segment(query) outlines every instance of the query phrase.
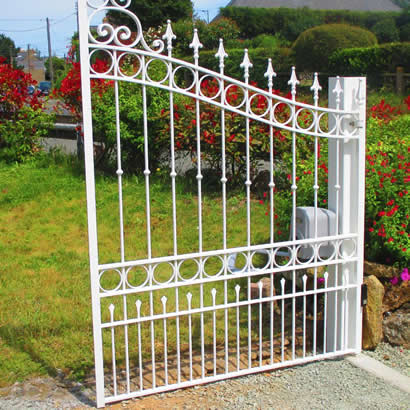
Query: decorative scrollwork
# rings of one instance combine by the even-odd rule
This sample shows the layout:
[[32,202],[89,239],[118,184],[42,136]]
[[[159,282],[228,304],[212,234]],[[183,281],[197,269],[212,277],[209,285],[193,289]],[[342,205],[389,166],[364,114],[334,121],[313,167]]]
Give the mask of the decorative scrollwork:
[[162,53],[165,47],[163,39],[155,39],[150,47],[145,40],[141,23],[138,17],[127,8],[130,4],[132,0],[87,0],[88,6],[94,10],[89,17],[89,27],[91,27],[91,22],[97,18],[97,14],[102,16],[109,11],[114,11],[125,14],[129,18],[135,26],[133,31],[130,27],[124,25],[116,26],[105,19],[97,28],[96,36],[89,30],[89,39],[91,43],[102,45],[107,45],[132,48],[139,46],[146,51],[154,53]]

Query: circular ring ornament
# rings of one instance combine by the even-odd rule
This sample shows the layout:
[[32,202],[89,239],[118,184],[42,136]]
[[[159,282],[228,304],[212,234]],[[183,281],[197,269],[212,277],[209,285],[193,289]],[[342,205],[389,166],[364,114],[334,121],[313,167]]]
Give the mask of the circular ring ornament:
[[[273,262],[276,267],[281,268],[289,266],[292,262],[294,257],[292,248],[289,246],[284,246],[286,247],[281,247],[274,250],[273,255]],[[278,258],[283,257],[288,257],[289,261],[285,264],[279,264],[279,261],[277,260],[277,256]],[[279,253],[283,253],[282,255]],[[284,254],[286,253],[287,255]]]
[[339,247],[338,251],[340,258],[345,259],[349,259],[353,257],[356,253],[357,248],[355,239],[344,239],[339,242]]
[[[152,58],[147,62],[146,67],[146,77],[150,82],[158,84],[163,84],[169,78],[169,74],[170,70],[168,64],[164,61],[160,59],[156,58]],[[152,78],[151,77],[149,73],[151,64],[155,64],[156,62],[160,62],[160,64],[163,64],[166,68],[166,73],[164,78],[160,80],[156,80]],[[153,71],[156,68],[152,68]]]
[[[278,101],[278,102],[274,104],[272,109],[273,113],[272,115],[273,119],[273,121],[277,123],[278,124],[284,125],[288,125],[292,120],[292,111],[291,106],[289,103],[281,102],[283,101]],[[289,111],[285,113],[288,117],[285,121],[281,121],[277,118],[277,114],[284,112],[284,105]]]
[[[149,280],[149,271],[147,267],[148,266],[135,266],[127,269],[125,277],[125,282],[127,286],[128,287],[132,289],[136,289],[145,287],[148,284]],[[132,275],[136,275],[137,277],[141,275],[141,280],[139,277],[137,283],[138,284],[134,283],[133,284]],[[145,277],[143,276],[142,275],[145,275]]]
[[[221,85],[221,81],[218,77],[207,74],[205,75],[199,79],[199,85],[200,83],[199,91],[200,95],[208,99],[213,100],[217,98],[221,95],[222,90]],[[211,81],[216,81],[218,84],[218,90],[213,96],[207,95],[203,92],[202,87],[202,85],[204,81],[213,82]],[[205,79],[209,78],[211,80],[210,81]]]
[[[133,53],[123,53],[118,59],[118,71],[119,75],[125,78],[132,79],[136,78],[141,72],[142,70],[142,64],[141,57]],[[132,61],[128,64],[135,66],[135,62],[138,62],[138,68],[134,73],[130,75],[122,71],[122,60],[124,60],[129,57]]]
[[[252,114],[259,118],[262,118],[266,116],[269,112],[269,110],[270,106],[268,97],[263,94],[259,93],[256,93],[250,97],[249,102],[250,110]],[[257,113],[253,110],[260,109],[258,106],[260,102],[260,97],[261,97],[265,100],[266,106],[265,110],[262,114],[258,113]],[[259,101],[257,102],[256,106],[253,106],[252,103],[257,97]]]
[[[193,69],[189,67],[183,66],[177,66],[173,71],[172,79],[173,87],[179,90],[188,92],[192,90],[192,89],[195,85],[195,73]],[[182,69],[183,69],[187,70],[191,75],[192,73],[192,81],[189,85],[188,87],[180,87],[176,82],[176,76],[177,72]]]
[[[225,98],[224,105],[232,108],[237,109],[241,108],[245,103],[246,101],[244,88],[235,84],[231,84],[226,87],[225,88]],[[240,100],[239,104],[235,105],[231,104],[228,100],[229,95],[229,90],[233,89],[236,94],[237,90],[241,90],[242,94],[241,98],[243,99],[241,100]],[[236,90],[234,90],[234,87],[236,87]]]
[[[204,276],[209,278],[216,277],[220,276],[224,271],[224,261],[222,257],[218,255],[214,256],[210,256],[206,257],[203,261],[203,270]],[[216,262],[220,265],[218,268],[216,273],[212,274],[206,271],[208,269],[211,269],[212,265]],[[208,264],[208,268],[207,269],[207,264]]]
[[[272,259],[272,254],[271,250],[270,250],[260,249],[262,250],[255,251],[251,253],[250,258],[250,267],[255,270],[264,270],[270,267]],[[262,254],[267,255],[267,260],[263,267],[255,267],[255,263],[254,258],[256,255],[260,255]]]
[[108,56],[111,61],[111,62],[107,70],[103,72],[99,72],[94,69],[92,64],[90,64],[90,72],[95,75],[99,76],[100,75],[108,75],[112,72],[115,63],[113,55],[110,51],[106,50],[103,50],[95,49],[90,53],[89,58],[91,62],[93,56],[96,52],[100,52],[104,53]]
[[[242,253],[238,253],[236,254],[232,254],[228,255],[228,259],[227,268],[228,272],[234,274],[239,273],[243,273],[246,269],[249,264],[248,258],[246,254]],[[238,268],[230,263],[230,258],[233,258],[231,257],[235,257],[235,264],[236,262],[238,257],[243,260],[244,264],[240,263],[241,267]]]
[[[163,262],[157,264],[152,267],[152,282],[158,285],[163,285],[171,283],[175,278],[175,274],[176,274],[174,265],[168,262]],[[165,276],[163,280],[161,280],[161,276]],[[161,270],[165,270],[165,272],[160,272]]]
[[317,246],[318,256],[318,260],[322,262],[330,261],[330,260],[334,259],[337,253],[337,246],[338,246],[335,242],[331,241],[329,242],[323,242],[319,244],[315,245]]
[[[316,248],[311,244],[305,244],[301,245],[301,244],[296,247],[295,254],[295,260],[298,264],[303,265],[311,263],[314,260]],[[300,259],[299,257],[300,253],[302,255],[306,255],[306,252],[309,256],[310,255],[308,259]]]
[[[299,109],[296,113],[296,125],[298,129],[305,131],[309,131],[313,128],[314,128],[316,122],[315,119],[315,114],[313,110],[304,107]],[[304,114],[310,116],[309,121],[307,125],[305,126],[301,125],[299,121]]]
[[[100,289],[104,292],[109,292],[116,291],[121,287],[123,283],[123,279],[122,275],[120,271],[116,269],[112,269],[110,270],[105,270],[100,273],[99,278],[99,283]],[[114,283],[110,288],[107,288],[107,285],[113,282],[114,282]],[[103,281],[107,281],[107,283],[108,284],[104,286],[103,285]],[[117,281],[117,275],[118,277],[118,283],[116,283]],[[111,276],[109,277],[107,279],[107,276]]]
[[[198,260],[194,259],[188,259],[180,261],[177,265],[178,275],[177,274],[178,279],[184,282],[194,280],[198,278],[200,274],[200,264]],[[195,273],[191,274],[193,275],[188,275],[188,277],[183,273],[184,269],[188,269]],[[187,267],[188,263],[192,263],[196,264],[196,272],[195,270],[195,266],[192,270],[192,268],[188,266]],[[186,265],[184,268],[184,264]]]

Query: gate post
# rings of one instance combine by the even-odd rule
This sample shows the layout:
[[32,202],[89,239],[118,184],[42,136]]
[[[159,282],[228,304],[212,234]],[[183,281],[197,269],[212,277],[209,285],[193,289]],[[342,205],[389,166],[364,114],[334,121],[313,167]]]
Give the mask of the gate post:
[[[335,235],[351,234],[358,235],[354,245],[352,240],[340,241],[339,258],[346,254],[354,253],[357,258],[356,262],[341,263],[329,267],[329,287],[353,285],[352,289],[344,289],[329,293],[327,308],[327,333],[326,348],[327,352],[351,350],[359,353],[361,349],[362,327],[361,286],[363,279],[364,223],[365,188],[365,145],[366,123],[366,77],[351,77],[335,78],[329,78],[329,108],[358,113],[358,116],[351,116],[341,119],[341,125],[335,133],[356,132],[356,138],[329,139],[328,204],[329,209],[336,213],[337,221]],[[336,118],[329,118],[329,129],[335,125]]]

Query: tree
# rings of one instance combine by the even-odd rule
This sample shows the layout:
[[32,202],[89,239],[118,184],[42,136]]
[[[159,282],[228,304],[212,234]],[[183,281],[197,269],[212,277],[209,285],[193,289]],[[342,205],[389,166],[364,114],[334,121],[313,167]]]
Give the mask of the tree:
[[10,58],[11,55],[13,59],[16,57],[18,50],[15,46],[15,44],[13,40],[6,36],[2,34],[0,34],[0,56],[5,58],[8,65],[9,64],[11,63]]
[[403,9],[409,9],[410,7],[410,0],[393,0],[393,4],[394,3],[399,7]]
[[[193,6],[191,0],[132,0],[128,10],[137,15],[141,22],[144,30],[145,30],[151,27],[158,27],[164,25],[168,19],[174,22],[180,19],[192,18]],[[118,25],[126,25],[132,29],[133,27],[133,22],[126,14],[118,11],[109,11],[108,16],[111,23]]]
[[[54,56],[53,55],[52,60],[54,71],[54,75],[55,79],[58,79],[68,71],[67,63],[66,63],[65,59],[57,57],[58,56]],[[51,77],[49,69],[49,59],[48,57],[45,61],[46,73],[45,75],[47,79],[50,79]]]

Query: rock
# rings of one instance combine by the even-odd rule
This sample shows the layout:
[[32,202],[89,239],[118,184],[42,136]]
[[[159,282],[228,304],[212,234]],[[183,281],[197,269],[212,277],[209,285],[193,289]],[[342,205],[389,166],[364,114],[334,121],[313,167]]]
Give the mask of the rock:
[[364,349],[374,349],[383,338],[382,319],[383,321],[383,304],[384,288],[376,276],[372,275],[365,278],[364,281],[368,288],[368,302],[363,311],[363,327],[362,344]]
[[373,275],[377,277],[378,278],[385,278],[389,279],[400,275],[400,270],[397,268],[391,266],[374,263],[372,262],[364,261],[364,274],[369,276]]
[[399,308],[405,304],[410,302],[410,281],[406,281],[398,285],[392,285],[386,288],[385,295],[383,301],[383,312],[391,312]]
[[383,320],[383,330],[384,336],[386,341],[393,345],[400,345],[407,349],[410,349],[410,303],[407,303],[401,308],[397,310]]

